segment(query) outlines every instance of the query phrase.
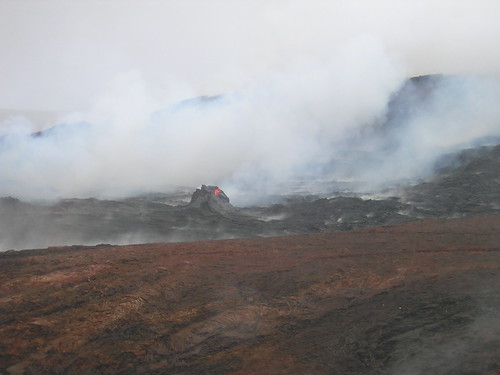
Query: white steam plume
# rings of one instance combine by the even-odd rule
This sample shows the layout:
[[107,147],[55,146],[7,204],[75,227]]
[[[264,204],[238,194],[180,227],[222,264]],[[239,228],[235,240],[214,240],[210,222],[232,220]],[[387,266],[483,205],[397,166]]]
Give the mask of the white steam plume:
[[[456,152],[467,147],[500,143],[500,107],[496,104],[500,98],[500,77],[456,76],[431,76],[426,79],[432,88],[427,92],[420,87],[420,94],[414,94],[413,100],[417,99],[416,103],[408,104],[406,109],[409,113],[394,116],[389,120],[388,129],[374,136],[366,143],[372,150],[374,159],[364,168],[359,166],[354,173],[371,186],[375,187],[403,179],[426,178],[432,171],[437,158],[446,153]],[[405,88],[417,85],[414,81],[408,81]]]
[[[377,184],[388,179],[425,173],[434,158],[448,147],[479,137],[498,134],[497,110],[498,84],[476,79],[439,96],[431,110],[390,133],[395,139],[388,152],[382,136],[365,129],[382,119],[391,95],[409,75],[432,73],[499,74],[500,54],[494,47],[500,39],[499,4],[494,1],[352,1],[320,1],[312,5],[303,1],[238,2],[230,1],[120,1],[65,2],[57,0],[16,2],[7,0],[0,4],[0,32],[13,37],[0,40],[3,57],[0,61],[0,108],[60,110],[91,107],[65,117],[58,126],[41,137],[31,137],[26,129],[13,129],[9,119],[9,135],[0,140],[0,194],[29,198],[79,197],[134,193],[140,191],[164,189],[169,185],[225,184],[236,193],[249,184],[269,193],[297,178],[314,178],[327,170],[331,177],[356,177]],[[175,103],[204,94],[222,94],[218,99]],[[450,93],[458,93],[459,110],[446,102]],[[96,95],[115,76],[106,94]]]
[[[278,74],[274,74],[240,92],[226,94],[211,100],[194,100],[162,110],[162,103],[151,96],[139,72],[132,72],[120,78],[111,94],[101,97],[93,110],[85,114],[72,114],[66,122],[35,138],[28,134],[6,136],[0,149],[2,195],[14,195],[33,198],[128,193],[140,190],[159,189],[166,185],[182,185],[195,186],[207,182],[219,183],[258,172],[255,184],[285,182],[313,163],[327,162],[334,151],[335,143],[369,122],[382,112],[391,92],[395,90],[403,78],[402,72],[385,52],[381,42],[372,38],[360,38],[350,42],[330,61],[307,60],[296,63]],[[372,73],[375,64],[377,74]]]

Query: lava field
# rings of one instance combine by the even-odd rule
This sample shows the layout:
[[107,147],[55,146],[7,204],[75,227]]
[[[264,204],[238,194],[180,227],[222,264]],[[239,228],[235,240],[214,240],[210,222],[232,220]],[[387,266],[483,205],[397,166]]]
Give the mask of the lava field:
[[[500,375],[500,144],[494,136],[454,150],[438,159],[431,173],[420,180],[371,191],[334,188],[336,181],[325,181],[322,193],[283,191],[264,204],[235,206],[220,186],[206,185],[116,199],[62,199],[55,201],[30,201],[8,196],[0,198],[0,374],[234,374],[271,374]],[[442,76],[410,79],[389,104],[387,119],[377,130],[388,141],[380,149],[387,150],[394,145],[391,139],[410,117],[429,108],[432,89]],[[50,136],[49,132],[33,135],[37,137]]]
[[433,178],[421,183],[387,191],[378,197],[364,198],[351,193],[327,192],[323,196],[307,195],[290,195],[281,197],[280,202],[266,206],[234,207],[228,198],[224,199],[210,191],[208,195],[198,196],[194,190],[185,190],[174,193],[152,194],[119,200],[79,199],[66,199],[53,203],[40,204],[25,202],[9,197],[0,198],[0,244],[3,250],[37,248],[58,245],[82,245],[196,241],[233,238],[265,237],[327,232],[401,223],[436,218],[454,218],[475,215],[500,215],[500,197],[498,190],[500,163],[500,146],[484,146],[469,149],[443,157]]
[[483,216],[458,219],[438,219],[351,231],[282,237],[125,246],[65,247],[0,253],[0,373],[8,374],[341,374],[500,374],[500,298],[500,216]]
[[[39,250],[7,251],[0,253],[0,373],[11,374],[321,374],[500,374],[500,302],[500,226],[498,180],[500,146],[466,150],[445,162],[432,180],[398,190],[398,194],[377,200],[358,197],[313,198],[295,197],[267,207],[234,208],[222,190],[214,186],[202,186],[185,202],[185,196],[147,196],[122,201],[68,200],[44,207],[10,198],[2,198],[2,220],[33,227],[31,233],[66,233],[68,242],[78,233],[81,241],[104,241],[138,228],[152,238],[199,241],[134,245],[54,246]],[[179,204],[165,204],[165,199],[183,201]],[[243,237],[237,239],[213,240],[225,237]]]

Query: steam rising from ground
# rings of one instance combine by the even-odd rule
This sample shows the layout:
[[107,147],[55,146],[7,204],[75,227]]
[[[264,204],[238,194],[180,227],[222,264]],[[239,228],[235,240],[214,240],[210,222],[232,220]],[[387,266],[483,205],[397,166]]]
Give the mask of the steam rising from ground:
[[[80,115],[74,114],[60,126],[35,139],[27,134],[7,136],[0,152],[0,162],[3,170],[2,187],[12,183],[12,190],[4,189],[3,194],[17,194],[34,197],[42,195],[48,197],[93,195],[105,193],[116,193],[121,190],[158,189],[167,184],[195,186],[205,182],[221,184],[229,178],[234,181],[252,179],[257,186],[272,185],[303,173],[312,163],[320,165],[331,157],[335,144],[381,114],[391,93],[403,79],[377,43],[373,42],[367,57],[356,45],[328,65],[313,61],[296,65],[284,72],[236,93],[231,93],[212,99],[197,99],[164,108],[151,97],[141,75],[136,72],[122,76],[110,94],[101,98],[92,111]],[[354,69],[351,64],[352,59],[368,59],[378,62],[380,74],[374,75],[362,66]]]
[[[62,124],[35,137],[28,132],[11,133],[3,137],[0,150],[1,194],[33,198],[76,197],[131,194],[146,191],[164,190],[173,185],[196,186],[206,182],[222,185],[240,203],[252,203],[244,200],[246,190],[266,194],[289,191],[295,182],[322,179],[336,180],[355,179],[372,188],[381,184],[425,175],[439,155],[487,136],[499,136],[500,108],[495,104],[500,92],[499,82],[485,79],[457,77],[444,81],[420,107],[422,111],[386,120],[387,105],[393,92],[403,83],[403,76],[377,43],[372,44],[369,56],[359,56],[366,48],[366,43],[361,50],[356,46],[327,66],[312,62],[295,66],[284,74],[271,77],[267,82],[254,85],[247,90],[215,97],[193,99],[162,109],[148,93],[146,84],[137,72],[123,76],[110,96],[103,96],[92,111],[84,114],[73,114]],[[350,64],[353,58],[378,62],[377,73]]]
[[[438,335],[436,327],[420,327],[420,333],[406,340],[419,343],[411,348],[406,341],[406,347],[400,343],[401,349],[399,354],[394,356],[394,363],[391,374],[398,375],[413,375],[425,373],[430,374],[459,373],[467,373],[471,363],[471,353],[479,353],[484,346],[494,346],[500,334],[500,330],[496,323],[500,317],[498,302],[493,297],[486,301],[479,299],[474,301],[475,310],[467,314],[462,314],[461,319],[469,322],[461,327],[456,327],[448,337],[437,339]],[[489,362],[485,361],[481,370],[487,374]],[[426,329],[434,329],[433,334],[427,334]],[[491,289],[483,286],[483,289]]]
[[[300,1],[285,2],[273,1],[267,6],[223,2],[208,6],[201,2],[169,2],[169,6],[154,2],[123,2],[70,6],[54,0],[49,9],[68,12],[61,22],[52,12],[47,16],[55,22],[40,29],[49,53],[41,52],[40,63],[19,61],[14,70],[15,52],[0,66],[8,73],[4,87],[12,87],[9,97],[2,91],[3,106],[49,109],[56,107],[57,99],[74,110],[79,100],[87,110],[68,113],[56,127],[35,138],[29,134],[38,127],[22,118],[10,118],[1,129],[5,135],[0,142],[0,196],[12,195],[23,198],[48,198],[126,195],[146,191],[162,190],[174,185],[198,186],[204,183],[221,185],[236,203],[251,203],[246,198],[249,185],[257,193],[275,193],[299,180],[336,179],[356,179],[371,188],[401,178],[412,178],[427,173],[435,158],[452,147],[465,145],[478,138],[499,134],[499,81],[485,78],[458,78],[440,88],[424,113],[394,121],[392,128],[383,127],[390,100],[409,74],[434,72],[494,73],[499,61],[494,46],[500,32],[491,15],[498,6],[491,2],[448,4],[449,18],[437,14],[428,2],[404,7],[397,2],[355,2],[351,5],[322,2],[313,8]],[[75,20],[98,5],[100,10],[95,17],[96,27],[110,32],[94,35],[89,26]],[[25,29],[19,38],[24,45],[35,47],[33,36]],[[13,14],[24,11],[11,1],[2,5]],[[103,94],[87,99],[104,87],[90,84],[96,81],[109,83]],[[29,86],[51,95],[26,94]],[[466,28],[481,16],[481,29]],[[111,21],[124,36],[103,26]],[[207,93],[218,97],[184,101]],[[33,72],[46,70],[43,80]],[[83,100],[71,92],[89,94]],[[62,89],[57,96],[49,87]],[[19,65],[28,78],[18,73]],[[433,6],[442,10],[444,2]],[[189,27],[180,20],[191,20]],[[66,40],[61,31],[70,32]],[[101,55],[104,63],[95,62]],[[175,27],[168,29],[169,19]],[[76,71],[68,73],[70,64]],[[28,56],[22,50],[17,56]]]

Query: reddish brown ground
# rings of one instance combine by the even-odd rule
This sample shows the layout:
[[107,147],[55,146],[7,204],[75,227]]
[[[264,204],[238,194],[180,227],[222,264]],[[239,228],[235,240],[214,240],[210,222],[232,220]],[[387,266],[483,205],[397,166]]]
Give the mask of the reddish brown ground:
[[500,374],[500,217],[476,217],[466,219],[430,221],[344,232],[275,238],[230,240],[192,243],[53,248],[33,251],[10,252],[0,255],[0,374],[132,374],[136,373],[187,374]]

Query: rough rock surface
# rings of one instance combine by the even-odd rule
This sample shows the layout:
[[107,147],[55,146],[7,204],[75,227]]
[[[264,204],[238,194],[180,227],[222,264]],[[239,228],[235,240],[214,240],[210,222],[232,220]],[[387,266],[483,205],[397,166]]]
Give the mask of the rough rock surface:
[[[58,245],[94,245],[100,243],[122,244],[156,242],[198,241],[215,239],[260,237],[338,231],[436,218],[453,218],[484,214],[500,215],[500,137],[493,135],[462,146],[470,148],[444,156],[438,162],[435,176],[412,186],[406,186],[386,192],[352,193],[352,185],[326,178],[316,185],[321,192],[314,196],[307,187],[300,196],[291,194],[286,185],[273,204],[262,207],[237,207],[231,204],[228,197],[216,186],[203,186],[199,189],[180,190],[174,193],[158,193],[123,199],[68,199],[47,203],[24,202],[12,197],[0,198],[0,250],[36,248]],[[410,126],[414,119],[432,112],[436,101],[448,92],[446,88],[453,87],[460,92],[465,76],[427,75],[408,79],[394,95],[388,104],[386,116],[367,130],[367,135],[357,140],[361,147],[351,147],[340,164],[347,163],[350,158],[371,161],[375,170],[379,161],[378,153],[390,155],[390,150],[402,146],[399,139],[401,129]],[[179,103],[177,110],[192,106],[210,106],[219,103],[223,96],[197,98]],[[33,137],[48,137],[71,125],[60,124]],[[364,142],[373,143],[374,138],[381,147],[371,152],[364,151]],[[458,95],[446,102],[448,106],[457,106],[461,103]],[[248,195],[259,194],[259,190],[249,186]],[[306,187],[308,181],[297,181]],[[79,129],[91,125],[79,124]],[[222,192],[214,195],[215,188]],[[310,178],[318,177],[313,173]],[[268,197],[261,197],[267,202]]]
[[446,220],[435,220],[335,233],[269,238],[229,240],[206,242],[125,246],[66,247],[0,253],[0,374],[375,374],[500,374],[500,217],[484,217]]
[[[442,157],[433,178],[368,197],[332,187],[332,181],[321,181],[333,190],[321,195],[281,195],[278,203],[262,207],[234,207],[219,186],[203,186],[199,189],[166,194],[149,194],[122,200],[69,199],[48,203],[25,202],[12,197],[0,198],[0,250],[52,246],[48,249],[0,252],[0,374],[381,374],[394,375],[435,374],[500,374],[500,193],[500,149],[498,136],[479,140],[475,147]],[[427,112],[443,76],[427,76],[410,79],[389,104],[387,119],[373,130],[386,141],[381,145],[389,150],[397,143],[397,128],[407,126],[413,115]],[[184,105],[208,105],[219,98],[204,98]],[[142,245],[113,246],[101,243],[125,244],[149,242]],[[50,136],[50,131],[33,136]],[[180,243],[155,242],[200,241]]]
[[50,205],[23,202],[14,198],[0,198],[0,249],[4,250],[75,244],[93,245],[100,243],[122,244],[156,242],[171,242],[286,235],[349,230],[372,226],[387,225],[434,218],[455,218],[481,214],[500,215],[500,146],[485,146],[466,150],[441,158],[435,177],[416,185],[392,191],[384,197],[364,198],[357,196],[343,196],[332,192],[333,197],[303,196],[284,197],[281,203],[263,207],[234,207],[224,193],[214,194],[215,186],[205,186],[193,192],[189,191],[172,194],[160,194],[137,197],[123,200],[66,199]]

